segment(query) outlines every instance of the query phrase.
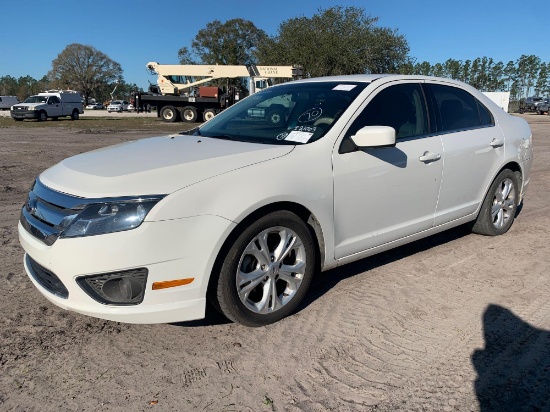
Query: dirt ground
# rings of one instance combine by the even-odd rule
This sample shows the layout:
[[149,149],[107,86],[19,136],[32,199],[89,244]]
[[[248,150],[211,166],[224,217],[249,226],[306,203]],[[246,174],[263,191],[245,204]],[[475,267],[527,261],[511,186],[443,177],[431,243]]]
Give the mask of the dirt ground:
[[[229,323],[211,310],[205,320],[178,324],[130,325],[96,319],[57,309],[36,291],[24,272],[17,234],[18,213],[33,179],[45,168],[68,156],[115,143],[158,134],[150,130],[118,130],[67,126],[67,120],[29,127],[0,122],[0,411],[459,411],[550,410],[550,214],[550,116],[526,115],[534,134],[535,156],[531,185],[518,218],[507,235],[491,238],[471,234],[462,227],[316,276],[305,302],[296,314],[276,324],[254,329]],[[159,123],[159,130],[174,130]]]

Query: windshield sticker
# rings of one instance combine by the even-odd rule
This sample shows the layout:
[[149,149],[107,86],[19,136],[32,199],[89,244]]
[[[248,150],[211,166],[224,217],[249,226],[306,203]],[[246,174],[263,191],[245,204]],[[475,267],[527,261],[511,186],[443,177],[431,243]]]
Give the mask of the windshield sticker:
[[298,120],[299,123],[311,122],[319,118],[322,114],[322,109],[320,108],[313,108],[308,110],[301,114]]
[[356,85],[351,85],[341,84],[336,86],[331,90],[338,90],[347,91],[351,91],[354,87],[355,89]]
[[296,131],[291,131],[285,139],[285,141],[289,141],[303,143],[307,143],[312,136],[314,134],[310,132]]
[[298,126],[293,129],[295,131],[297,131],[313,133],[317,130],[317,127],[315,126]]
[[283,140],[290,134],[287,132],[283,132],[276,136],[276,139],[279,140]]

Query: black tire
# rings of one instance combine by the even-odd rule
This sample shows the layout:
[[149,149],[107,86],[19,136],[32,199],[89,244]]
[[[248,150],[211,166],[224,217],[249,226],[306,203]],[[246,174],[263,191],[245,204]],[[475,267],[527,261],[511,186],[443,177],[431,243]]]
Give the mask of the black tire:
[[52,121],[57,121],[59,118],[57,116],[53,116],[55,117],[52,117]]
[[71,120],[78,120],[79,118],[79,114],[78,110],[74,109],[71,115]]
[[167,122],[171,123],[176,121],[178,116],[177,111],[173,106],[167,106],[163,107],[160,114],[161,114],[161,118],[166,122]]
[[281,125],[284,121],[285,120],[284,111],[281,109],[276,109],[269,111],[267,114],[267,120],[273,125],[277,126]]
[[46,112],[42,110],[42,111],[39,112],[38,117],[38,121],[46,121],[48,117]]
[[509,230],[513,223],[518,206],[520,189],[518,176],[508,168],[499,173],[488,190],[477,218],[472,225],[472,231],[475,233],[488,236],[495,236],[504,234]]
[[[316,251],[312,235],[305,223],[296,215],[288,211],[277,211],[264,216],[245,228],[232,244],[225,257],[218,275],[214,272],[209,295],[213,303],[228,319],[246,326],[257,327],[273,323],[291,314],[301,302],[309,287],[315,268]],[[240,274],[252,274],[254,271],[256,279],[238,285],[237,278]],[[278,258],[274,258],[277,252],[276,245],[290,249],[289,254],[283,254]],[[258,248],[260,234],[265,234],[265,248]],[[253,244],[259,252],[254,255],[246,251]],[[290,237],[288,242],[280,235],[283,229]],[[257,313],[262,310],[253,305],[257,304],[261,307],[264,300],[265,313]],[[243,291],[254,282],[255,286],[247,292]],[[264,260],[257,259],[253,256],[267,256]],[[292,286],[284,277],[292,277]],[[291,272],[291,267],[303,272]],[[270,282],[273,282],[274,288],[270,289]],[[261,262],[268,262],[268,256],[271,263],[262,264]],[[290,240],[293,246],[288,248]]]
[[14,118],[15,121],[22,121],[25,119],[19,118]]
[[196,122],[198,117],[197,111],[194,107],[190,106],[186,106],[181,109],[181,117],[184,122],[190,122],[188,123]]
[[212,109],[207,109],[203,111],[202,117],[204,122],[208,121],[216,115],[215,111]]

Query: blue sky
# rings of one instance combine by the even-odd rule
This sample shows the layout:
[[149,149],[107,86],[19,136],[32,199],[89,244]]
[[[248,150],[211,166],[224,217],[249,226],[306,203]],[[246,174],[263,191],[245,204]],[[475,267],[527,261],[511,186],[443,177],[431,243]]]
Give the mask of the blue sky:
[[156,78],[146,73],[145,66],[150,60],[165,64],[178,64],[177,52],[182,45],[189,47],[192,39],[207,23],[216,19],[223,21],[235,18],[247,19],[271,35],[276,34],[279,24],[286,19],[315,14],[319,7],[326,8],[334,5],[363,7],[369,15],[378,17],[380,26],[398,29],[409,42],[410,54],[420,62],[426,60],[433,64],[451,58],[463,60],[486,56],[505,63],[515,60],[523,54],[535,54],[545,62],[550,62],[550,47],[548,31],[548,18],[550,14],[550,3],[512,0],[491,1],[483,0],[440,1],[356,0],[215,0],[201,1],[173,0],[161,2],[139,0],[47,1],[25,0],[24,4],[18,1],[2,0],[0,6],[3,15],[0,25],[0,76],[9,75],[16,77],[28,75],[38,79],[47,73],[53,60],[68,44],[77,43],[91,45],[122,65],[125,80],[144,88]]

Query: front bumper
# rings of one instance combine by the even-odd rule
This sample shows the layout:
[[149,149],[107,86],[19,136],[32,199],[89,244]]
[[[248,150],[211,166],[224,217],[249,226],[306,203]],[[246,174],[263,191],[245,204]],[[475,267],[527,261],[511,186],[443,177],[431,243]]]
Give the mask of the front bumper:
[[10,110],[11,117],[15,119],[37,119],[39,115],[39,111],[33,110],[34,111],[22,110],[15,110],[17,111]]
[[[53,245],[48,246],[35,238],[19,223],[19,239],[27,255],[39,265],[54,274],[69,292],[66,298],[51,292],[39,282],[25,257],[25,269],[32,282],[45,297],[59,307],[93,317],[129,323],[164,323],[194,320],[204,318],[208,282],[214,261],[224,238],[236,225],[232,222],[217,216],[200,216],[189,218],[156,222],[145,222],[134,230],[103,235],[66,239],[60,238]],[[136,268],[147,268],[148,274],[144,298],[140,304],[120,306],[99,303],[86,293],[76,282],[77,277],[126,270]],[[152,291],[152,283],[183,278],[194,278],[193,282],[187,285]]]

